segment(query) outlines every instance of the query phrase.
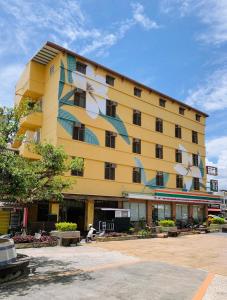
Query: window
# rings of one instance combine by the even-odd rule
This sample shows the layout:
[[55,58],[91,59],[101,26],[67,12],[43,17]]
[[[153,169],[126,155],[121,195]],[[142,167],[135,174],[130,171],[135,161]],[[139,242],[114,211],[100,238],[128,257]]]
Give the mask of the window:
[[114,180],[115,180],[115,172],[116,164],[111,163],[107,162],[105,162],[105,179]]
[[114,86],[114,84],[115,78],[109,75],[106,75],[106,83],[112,86]]
[[181,138],[181,126],[177,125],[175,125],[175,137],[180,138]]
[[136,167],[137,168],[133,168],[133,170],[132,179],[134,183],[141,183],[141,169]]
[[166,100],[160,98],[159,101],[159,106],[164,107],[166,106]]
[[33,139],[34,143],[40,143],[41,139],[41,131],[42,130],[38,129],[34,132]]
[[200,122],[201,118],[202,117],[198,114],[196,114],[195,117],[196,121]]
[[[71,175],[74,176],[81,176],[81,178],[84,174],[84,168],[79,169],[81,170],[73,169],[71,171]],[[83,157],[82,159],[81,157],[80,159],[84,161]]]
[[171,205],[169,204],[155,204],[154,206],[153,213],[152,217],[154,221],[162,220],[167,219],[171,219]]
[[176,187],[179,188],[183,188],[183,176],[181,175],[176,175]]
[[158,118],[156,118],[156,131],[161,132],[163,132],[163,120]]
[[199,178],[195,178],[194,176],[193,181],[193,186],[194,190],[200,190],[200,187]]
[[132,149],[133,153],[136,153],[141,154],[141,140],[139,139],[133,138]]
[[115,148],[115,139],[117,134],[113,132],[107,131],[106,130],[105,145],[107,147]]
[[130,209],[130,220],[133,222],[137,222],[141,220],[146,220],[146,205],[145,203],[131,202],[132,203],[127,202],[123,202],[123,207],[126,209]]
[[156,177],[156,185],[159,186],[164,186],[164,179],[163,172],[157,172]]
[[181,107],[179,107],[179,114],[184,115],[185,113],[185,108]]
[[116,117],[116,109],[117,103],[113,101],[109,100],[106,100],[106,114],[107,116]]
[[179,220],[187,220],[188,218],[188,205],[178,204],[176,204],[176,219]]
[[72,138],[75,140],[84,141],[85,137],[85,125],[78,122],[76,122],[75,121],[73,130],[73,134]]
[[192,154],[193,167],[194,166],[198,166],[199,164],[198,155],[196,154]]
[[74,93],[74,105],[84,108],[86,107],[86,92],[80,89],[76,89]]
[[214,191],[217,192],[218,190],[218,180],[211,179],[210,182],[210,191]]
[[192,142],[198,144],[198,133],[196,131],[192,131]]
[[76,71],[77,71],[81,73],[86,74],[86,66],[87,68],[86,64],[85,64],[81,62],[77,61],[76,64]]
[[133,110],[133,124],[141,126],[141,112],[137,110]]
[[176,162],[181,163],[182,163],[182,150],[176,149],[175,156],[175,158]]
[[158,144],[156,146],[156,158],[163,159],[163,146]]
[[136,87],[134,87],[134,95],[138,97],[141,97],[142,90]]

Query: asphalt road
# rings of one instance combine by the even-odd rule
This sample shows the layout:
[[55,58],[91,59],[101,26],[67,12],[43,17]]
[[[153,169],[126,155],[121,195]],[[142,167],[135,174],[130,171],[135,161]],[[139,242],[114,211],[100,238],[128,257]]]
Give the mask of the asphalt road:
[[[156,239],[136,241],[127,241],[102,243],[68,248],[61,247],[19,250],[17,251],[32,256],[29,275],[15,282],[5,284],[0,287],[0,299],[27,299],[31,300],[42,299],[100,299],[114,300],[119,299],[184,300],[227,300],[227,277],[216,273],[211,273],[209,269],[202,268],[196,260],[200,257],[201,252],[191,258],[191,267],[188,259],[182,264],[180,248],[184,249],[185,254],[187,258],[187,243],[197,246],[196,251],[206,242],[211,245],[207,259],[209,262],[209,256],[215,258],[217,266],[221,263],[217,256],[217,248],[214,243],[227,243],[227,239],[221,235],[205,235],[200,238],[196,236],[173,239]],[[221,258],[226,249],[219,249]],[[176,255],[171,251],[174,246]],[[158,257],[158,248],[159,249],[160,261]],[[215,249],[212,254],[211,248]],[[163,256],[166,251],[166,257]]]

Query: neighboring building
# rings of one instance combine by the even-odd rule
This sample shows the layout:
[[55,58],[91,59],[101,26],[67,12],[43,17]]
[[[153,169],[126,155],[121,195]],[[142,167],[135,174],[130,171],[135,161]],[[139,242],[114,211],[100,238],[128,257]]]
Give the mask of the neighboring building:
[[[76,179],[76,183],[70,191],[64,193],[65,200],[63,205],[42,203],[29,210],[29,222],[43,221],[47,220],[48,213],[57,215],[58,219],[78,222],[79,229],[85,229],[88,224],[100,220],[108,220],[120,214],[116,209],[124,208],[122,215],[130,209],[132,222],[144,219],[149,223],[157,219],[170,218],[178,220],[187,220],[191,218],[205,220],[207,215],[207,204],[220,202],[220,197],[206,193],[205,150],[205,130],[206,114],[99,64],[48,41],[30,61],[27,65],[16,86],[16,104],[28,97],[41,102],[42,112],[33,113],[23,119],[19,131],[31,139],[50,142],[56,145],[63,145],[66,152],[72,157],[80,157],[84,159],[84,172],[74,172],[65,176]],[[19,149],[21,155],[34,159],[38,157],[28,151],[25,143],[15,142],[13,146]]]

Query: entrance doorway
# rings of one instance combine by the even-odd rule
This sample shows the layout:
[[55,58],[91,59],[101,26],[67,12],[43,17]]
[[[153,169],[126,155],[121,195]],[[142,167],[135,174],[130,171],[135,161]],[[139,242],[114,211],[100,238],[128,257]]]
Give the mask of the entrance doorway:
[[78,230],[83,232],[84,231],[85,221],[85,203],[84,201],[76,200],[64,200],[63,204],[60,211],[60,220],[63,221],[75,223],[77,224],[77,228]]

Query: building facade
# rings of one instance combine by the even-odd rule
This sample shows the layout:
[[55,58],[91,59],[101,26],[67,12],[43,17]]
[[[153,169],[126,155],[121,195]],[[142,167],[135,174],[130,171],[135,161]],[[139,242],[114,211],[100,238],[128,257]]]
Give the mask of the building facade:
[[[76,182],[70,190],[64,192],[65,202],[61,205],[54,203],[49,204],[43,203],[32,207],[29,212],[29,219],[35,223],[50,214],[56,215],[58,219],[78,222],[79,229],[86,228],[88,224],[103,218],[112,218],[114,210],[101,209],[105,208],[118,209],[130,210],[130,216],[132,223],[144,219],[149,223],[165,218],[186,221],[191,219],[206,220],[208,204],[220,203],[219,197],[206,193],[205,150],[205,132],[206,114],[187,105],[90,60],[48,41],[28,63],[16,86],[15,104],[17,105],[27,97],[40,102],[41,111],[30,114],[21,121],[19,132],[25,134],[27,140],[48,141],[57,146],[62,145],[69,156],[82,158],[84,162],[84,170],[65,174],[66,177],[75,178]],[[19,149],[21,155],[34,159],[39,158],[28,150],[25,143],[15,142],[13,147]]]

